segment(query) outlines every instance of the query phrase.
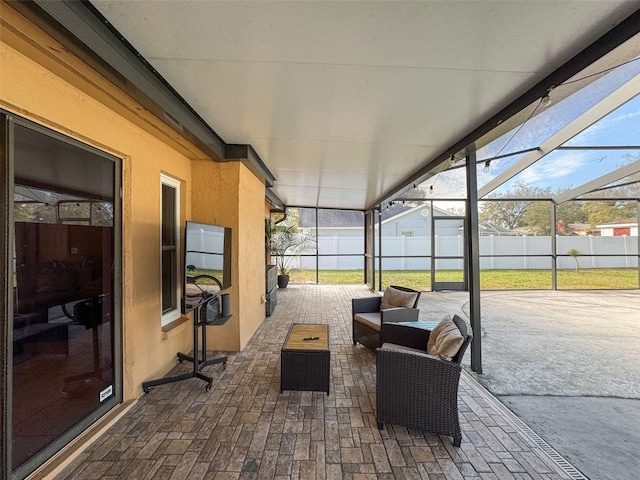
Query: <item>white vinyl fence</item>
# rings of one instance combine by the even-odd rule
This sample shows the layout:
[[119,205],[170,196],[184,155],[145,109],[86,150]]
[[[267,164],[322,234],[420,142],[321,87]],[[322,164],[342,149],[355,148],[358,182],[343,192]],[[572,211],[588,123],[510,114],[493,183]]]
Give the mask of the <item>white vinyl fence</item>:
[[[578,261],[580,268],[638,268],[638,236],[607,237],[589,236],[558,236],[556,240],[558,269],[575,269],[575,259],[567,254],[569,250],[575,249],[579,252]],[[515,237],[481,236],[480,241],[481,269],[550,269],[552,265],[552,245],[550,236],[519,236]],[[422,270],[430,268],[430,259],[424,258],[431,256],[431,237],[382,237],[382,256],[399,258],[383,258],[383,269],[388,270]],[[355,270],[363,268],[364,241],[362,237],[325,236],[318,239],[319,263],[318,270]],[[461,257],[457,259],[439,259],[436,266],[439,270],[462,269],[462,259],[464,248],[464,240],[462,236],[440,236],[435,238],[436,257]],[[295,266],[307,269],[315,269],[315,257],[303,257],[296,259]]]

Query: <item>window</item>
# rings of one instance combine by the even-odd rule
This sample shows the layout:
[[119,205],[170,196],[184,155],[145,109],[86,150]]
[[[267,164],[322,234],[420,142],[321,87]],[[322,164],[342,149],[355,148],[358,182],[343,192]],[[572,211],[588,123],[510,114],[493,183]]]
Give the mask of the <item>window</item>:
[[180,182],[162,174],[161,179],[161,271],[162,319],[161,323],[163,326],[179,317],[179,297],[180,293],[178,277],[178,265],[179,233],[178,229],[180,214],[179,210],[180,188]]

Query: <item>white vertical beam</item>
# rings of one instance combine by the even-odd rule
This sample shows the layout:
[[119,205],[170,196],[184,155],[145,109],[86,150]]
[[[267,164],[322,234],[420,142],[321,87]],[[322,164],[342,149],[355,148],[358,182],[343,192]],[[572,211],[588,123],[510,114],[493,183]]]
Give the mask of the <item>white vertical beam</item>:
[[582,185],[573,189],[568,190],[556,196],[553,199],[556,204],[560,204],[584,194],[591,192],[601,187],[634,174],[640,171],[640,160],[628,164]]
[[575,136],[639,94],[640,94],[640,75],[636,75],[609,95],[586,111],[574,120],[541,143],[538,150],[530,152],[519,161],[491,180],[478,191],[478,198],[483,198],[498,187],[536,162],[559,146]]

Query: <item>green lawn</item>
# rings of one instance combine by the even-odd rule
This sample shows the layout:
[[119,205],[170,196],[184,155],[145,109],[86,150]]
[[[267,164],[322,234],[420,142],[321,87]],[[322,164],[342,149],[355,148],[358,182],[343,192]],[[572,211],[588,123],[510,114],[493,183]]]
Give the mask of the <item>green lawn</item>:
[[[558,270],[557,275],[558,289],[619,289],[638,288],[638,270],[634,268],[613,268],[611,269],[582,269],[578,272],[571,270]],[[550,270],[482,270],[480,276],[481,290],[540,289],[551,289],[552,281]],[[382,274],[383,286],[394,284],[401,285],[420,290],[430,290],[431,284],[431,277],[430,272],[418,271],[384,271]],[[363,284],[363,270],[321,270],[319,274],[319,284]],[[308,283],[316,283],[315,271],[294,271],[291,275],[291,282]],[[438,281],[459,281],[462,277],[462,271],[438,271]]]

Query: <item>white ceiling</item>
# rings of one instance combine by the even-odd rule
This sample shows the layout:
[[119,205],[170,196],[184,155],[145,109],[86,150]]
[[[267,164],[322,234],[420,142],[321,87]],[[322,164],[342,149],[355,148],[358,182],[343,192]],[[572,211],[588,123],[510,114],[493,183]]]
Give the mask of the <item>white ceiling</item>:
[[276,178],[273,190],[287,206],[366,209],[425,165],[638,9],[638,1],[526,1],[326,2],[112,1],[92,0],[93,4],[227,143],[251,144]]

